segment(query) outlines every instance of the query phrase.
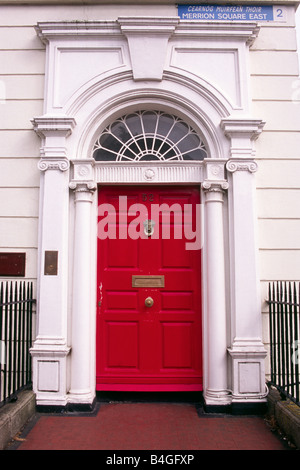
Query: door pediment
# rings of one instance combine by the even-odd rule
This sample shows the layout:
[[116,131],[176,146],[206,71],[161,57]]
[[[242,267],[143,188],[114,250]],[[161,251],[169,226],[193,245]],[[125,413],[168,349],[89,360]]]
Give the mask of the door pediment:
[[259,30],[256,23],[241,23],[231,24],[219,22],[203,23],[193,23],[181,20],[177,17],[133,17],[120,18],[116,21],[70,22],[40,22],[36,27],[37,34],[46,45],[48,52],[48,57],[46,74],[48,78],[45,93],[46,113],[64,112],[71,107],[75,100],[94,84],[117,74],[126,72],[130,73],[134,81],[155,82],[163,82],[164,74],[172,72],[182,75],[187,74],[195,80],[222,95],[231,108],[229,114],[234,110],[248,111],[248,93],[247,84],[248,68],[247,63],[249,46],[257,35]]

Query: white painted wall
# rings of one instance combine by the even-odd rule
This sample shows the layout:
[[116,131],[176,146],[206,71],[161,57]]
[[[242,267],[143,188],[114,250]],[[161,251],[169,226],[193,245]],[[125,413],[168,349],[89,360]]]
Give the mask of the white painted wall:
[[293,27],[292,8],[289,23],[280,25],[275,29],[270,25],[263,26],[258,39],[252,49],[252,64],[253,110],[267,122],[263,133],[257,141],[257,160],[259,167],[257,175],[257,191],[258,235],[260,258],[260,273],[262,292],[262,303],[264,334],[264,341],[267,345],[269,341],[268,330],[268,307],[266,303],[268,282],[275,280],[300,280],[300,213],[299,209],[300,187],[300,132],[300,95],[299,64],[297,52],[299,48],[300,34],[300,10],[296,14],[297,30]]
[[298,7],[295,14],[296,29],[297,41],[297,47],[298,53],[300,50],[300,7]]

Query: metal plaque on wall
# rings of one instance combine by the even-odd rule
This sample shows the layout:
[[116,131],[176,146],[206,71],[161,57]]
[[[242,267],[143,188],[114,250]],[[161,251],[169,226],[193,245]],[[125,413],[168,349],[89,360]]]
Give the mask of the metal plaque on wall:
[[2,252],[0,255],[0,276],[4,276],[9,277],[11,276],[16,277],[24,277],[25,275],[26,253],[8,253]]

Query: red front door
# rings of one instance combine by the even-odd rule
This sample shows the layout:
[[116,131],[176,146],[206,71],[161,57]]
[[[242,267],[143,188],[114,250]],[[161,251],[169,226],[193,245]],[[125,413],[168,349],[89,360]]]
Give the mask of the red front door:
[[96,372],[97,390],[142,391],[191,391],[202,390],[202,362],[200,249],[187,249],[187,243],[192,243],[197,221],[196,213],[200,211],[200,196],[198,188],[173,188],[148,187],[133,187],[103,188],[99,189],[98,258],[97,349]]

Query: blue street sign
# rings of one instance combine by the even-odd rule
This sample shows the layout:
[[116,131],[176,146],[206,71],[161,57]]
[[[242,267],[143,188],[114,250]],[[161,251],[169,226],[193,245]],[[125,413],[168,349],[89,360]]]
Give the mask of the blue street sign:
[[205,4],[201,5],[178,5],[178,14],[181,20],[208,21],[285,21],[285,10],[281,7],[267,5],[263,6],[253,5],[212,5]]

